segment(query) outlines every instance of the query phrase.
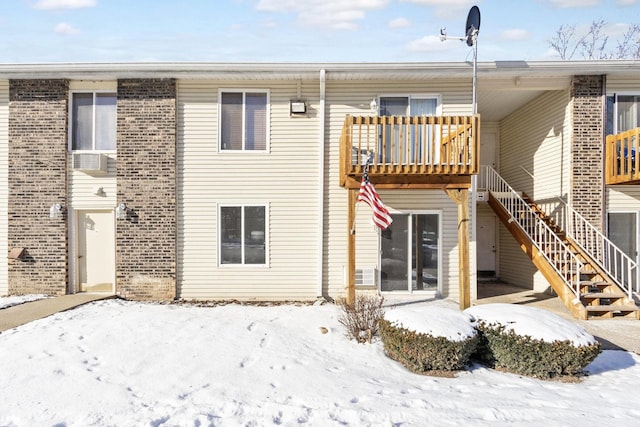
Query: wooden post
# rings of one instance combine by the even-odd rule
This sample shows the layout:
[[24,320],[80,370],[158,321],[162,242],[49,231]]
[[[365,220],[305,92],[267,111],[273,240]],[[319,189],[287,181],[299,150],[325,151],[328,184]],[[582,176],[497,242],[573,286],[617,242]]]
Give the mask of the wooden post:
[[356,211],[355,207],[358,193],[358,189],[348,189],[348,206],[347,231],[348,235],[347,242],[347,290],[346,303],[351,306],[355,304],[355,263],[356,241],[355,228],[354,224]]
[[459,257],[459,299],[460,309],[463,310],[470,307],[470,274],[469,251],[469,244],[470,240],[469,231],[469,189],[444,189],[448,196],[457,204],[458,210],[458,235]]

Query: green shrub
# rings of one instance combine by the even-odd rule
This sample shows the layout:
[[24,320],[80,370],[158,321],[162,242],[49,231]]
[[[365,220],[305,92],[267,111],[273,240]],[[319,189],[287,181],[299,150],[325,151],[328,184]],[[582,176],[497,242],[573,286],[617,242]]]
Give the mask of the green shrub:
[[523,336],[517,334],[512,330],[507,331],[504,325],[496,324],[488,324],[482,320],[476,324],[480,340],[476,354],[479,360],[491,367],[505,370],[512,373],[544,379],[548,379],[561,376],[576,376],[583,372],[584,368],[596,358],[601,351],[600,344],[596,342],[590,345],[577,346],[569,340],[548,342],[539,339],[535,339],[527,335]]
[[396,325],[382,318],[379,323],[381,337],[385,351],[389,357],[397,361],[411,371],[417,373],[423,373],[427,371],[437,370],[452,371],[464,369],[476,349],[478,341],[477,335],[458,341],[453,341],[443,337],[436,337],[430,334],[418,333]]

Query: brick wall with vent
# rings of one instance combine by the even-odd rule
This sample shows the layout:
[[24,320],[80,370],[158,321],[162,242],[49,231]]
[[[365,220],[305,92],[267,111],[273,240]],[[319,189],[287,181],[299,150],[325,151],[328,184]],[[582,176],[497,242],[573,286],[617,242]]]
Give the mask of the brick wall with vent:
[[176,85],[174,79],[125,79],[118,82],[117,121],[117,194],[118,204],[125,203],[129,211],[126,219],[118,219],[116,223],[116,293],[129,299],[173,299],[176,294]]
[[68,233],[66,215],[58,218],[50,218],[49,211],[51,206],[58,203],[66,207],[67,128],[68,120],[68,81],[60,79],[50,80],[21,80],[10,80],[9,121],[8,137],[9,141],[8,200],[8,290],[10,294],[40,293],[58,295],[66,293],[68,274]]
[[571,202],[574,208],[598,229],[602,231],[604,226],[604,194],[603,179],[604,156],[603,129],[604,117],[603,110],[604,76],[574,76],[571,87],[572,107],[572,172],[571,181],[572,185]]

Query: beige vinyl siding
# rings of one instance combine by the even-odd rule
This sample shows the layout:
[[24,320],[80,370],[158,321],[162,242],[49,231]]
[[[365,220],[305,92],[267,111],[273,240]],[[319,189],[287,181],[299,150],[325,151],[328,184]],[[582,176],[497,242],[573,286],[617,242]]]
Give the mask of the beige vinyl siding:
[[[255,81],[245,82],[179,80],[178,87],[178,295],[184,299],[228,298],[257,299],[304,299],[317,297],[318,257],[318,220],[321,210],[318,204],[319,171],[318,167],[319,143],[319,81],[300,81],[300,94],[307,101],[309,116],[289,117],[289,100],[297,98],[298,81]],[[218,151],[218,90],[225,89],[268,90],[270,103],[270,137],[268,153],[234,153]],[[267,266],[218,266],[217,214],[219,205],[267,205],[268,243]]]
[[640,93],[640,79],[636,76],[607,76],[606,85],[606,90],[607,94],[613,94],[619,92],[633,92]]
[[617,185],[615,186],[607,186],[607,203],[606,208],[607,212],[625,212],[640,211],[640,186],[636,185]]
[[[546,92],[504,119],[500,127],[500,150],[499,155],[500,173],[515,190],[525,192],[550,212],[557,203],[557,196],[567,197],[570,190],[570,155],[571,127],[569,90]],[[549,290],[548,283],[519,248],[517,244],[505,227],[501,226],[499,235],[500,249],[500,275],[503,280],[513,284],[541,291]]]
[[[9,94],[9,85],[8,81],[4,80],[0,82],[0,247],[4,254],[9,252],[8,244],[8,116]],[[8,265],[6,261],[0,264],[0,296],[8,294]]]
[[[114,209],[116,205],[116,154],[108,154],[108,169],[106,174],[102,175],[93,175],[77,170],[73,170],[73,157],[71,152],[68,156],[68,163],[69,167],[67,176],[68,188],[68,204],[75,209]],[[102,187],[104,195],[96,194],[97,189]]]
[[[347,190],[339,186],[339,143],[345,115],[370,115],[370,102],[374,97],[396,95],[441,95],[442,115],[470,115],[472,111],[471,98],[471,80],[436,81],[338,81],[329,79],[327,83],[327,95],[326,150],[325,154],[326,172],[325,210],[328,214],[325,224],[324,288],[327,294],[334,297],[344,295],[347,254],[346,249],[348,228],[347,221]],[[391,208],[402,210],[443,210],[443,270],[443,295],[456,297],[458,284],[457,227],[457,211],[455,203],[441,190],[380,190],[382,201]],[[379,240],[366,215],[369,208],[364,204],[358,210],[356,253],[356,263],[358,267],[378,266]]]
[[567,195],[570,187],[569,168],[571,129],[568,91],[553,91],[545,93],[510,115],[502,121],[500,129],[500,173],[516,191],[523,191],[536,200],[543,200]]

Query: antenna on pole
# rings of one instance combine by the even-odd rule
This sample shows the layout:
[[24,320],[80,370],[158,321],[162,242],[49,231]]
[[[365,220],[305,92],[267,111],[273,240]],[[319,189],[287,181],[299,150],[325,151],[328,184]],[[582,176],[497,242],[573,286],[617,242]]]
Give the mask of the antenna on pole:
[[468,13],[465,29],[465,37],[447,37],[446,27],[440,28],[440,39],[443,43],[447,39],[451,38],[466,42],[469,47],[473,47],[473,87],[472,98],[473,115],[477,114],[477,39],[480,27],[480,22],[481,20],[479,8],[477,6],[473,6]]

